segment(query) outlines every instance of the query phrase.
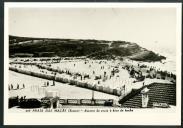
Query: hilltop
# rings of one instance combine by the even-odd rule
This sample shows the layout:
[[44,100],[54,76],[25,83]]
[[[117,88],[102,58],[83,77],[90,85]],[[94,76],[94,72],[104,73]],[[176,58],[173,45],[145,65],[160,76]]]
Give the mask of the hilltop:
[[17,54],[33,54],[34,57],[54,56],[65,57],[74,57],[85,56],[89,58],[96,59],[112,59],[125,57],[129,58],[133,60],[142,61],[161,61],[162,59],[166,59],[165,57],[148,50],[139,46],[138,44],[124,41],[108,41],[104,40],[84,39],[69,39],[47,38],[42,38],[24,37],[10,36],[12,35],[9,36],[9,56],[13,56]]

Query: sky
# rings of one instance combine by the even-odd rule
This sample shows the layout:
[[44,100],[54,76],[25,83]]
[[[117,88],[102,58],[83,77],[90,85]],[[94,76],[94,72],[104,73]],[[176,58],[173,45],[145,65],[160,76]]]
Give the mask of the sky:
[[161,48],[163,49],[170,50],[170,52],[174,52],[176,47],[176,8],[9,8],[9,34],[16,36],[35,37],[58,38],[88,39],[111,40],[120,40],[134,42],[146,48],[153,49],[157,49]]

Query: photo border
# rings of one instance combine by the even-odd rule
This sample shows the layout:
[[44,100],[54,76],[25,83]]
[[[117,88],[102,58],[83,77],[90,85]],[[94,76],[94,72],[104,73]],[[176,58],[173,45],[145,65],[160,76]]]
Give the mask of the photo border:
[[[2,91],[5,89],[3,89],[4,85],[2,83],[3,86],[1,86],[2,88],[1,90],[3,95],[4,92]],[[1,42],[1,48],[4,48],[3,42],[2,44]],[[3,49],[0,51],[4,53],[4,50],[6,49]],[[1,63],[3,66],[1,67],[5,67],[4,66],[3,64],[5,64],[3,62]],[[0,62],[4,60],[5,59],[3,57],[5,56],[2,57],[3,59],[3,60],[0,60]],[[3,75],[1,76],[5,75],[3,74],[5,73],[1,72]],[[0,80],[3,82],[4,80],[5,79]],[[4,42],[3,38],[2,39],[2,43],[3,41]],[[2,101],[5,99],[3,97]],[[0,25],[2,26],[3,23]],[[3,68],[2,72],[4,69],[5,68]],[[0,20],[2,21],[0,23],[4,21]],[[4,32],[1,33],[4,34]],[[1,36],[4,37],[4,35]],[[181,41],[182,43],[182,38]],[[0,102],[3,103],[4,103],[4,102]],[[2,112],[3,114],[3,109]],[[11,1],[13,0],[9,0]],[[3,12],[2,10],[1,12]],[[119,1],[118,0],[118,2],[119,2]],[[4,6],[4,5],[3,4],[3,6]],[[1,13],[0,12],[0,14],[1,14]],[[181,50],[181,52],[182,52],[182,51]],[[181,60],[182,62],[182,59]],[[182,69],[182,68],[181,67],[181,69]],[[181,94],[182,94],[182,93],[181,92]]]

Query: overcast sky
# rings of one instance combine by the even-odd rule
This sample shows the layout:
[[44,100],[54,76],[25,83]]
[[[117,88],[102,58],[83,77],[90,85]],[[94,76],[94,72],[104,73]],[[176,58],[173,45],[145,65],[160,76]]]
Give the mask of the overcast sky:
[[124,8],[90,8],[75,9],[71,8],[70,9],[56,8],[10,8],[9,11],[9,34],[17,36],[37,37],[64,38],[91,39],[114,40],[121,40],[135,42],[147,48],[150,47],[163,47],[168,49],[175,50],[176,34],[176,10],[173,8]]

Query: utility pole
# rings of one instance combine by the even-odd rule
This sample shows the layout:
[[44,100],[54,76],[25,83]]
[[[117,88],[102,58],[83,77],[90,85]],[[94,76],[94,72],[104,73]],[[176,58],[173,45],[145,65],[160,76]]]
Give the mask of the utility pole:
[[94,91],[95,85],[93,86],[92,95],[92,100],[91,101],[93,106],[95,104],[94,99]]
[[96,85],[93,86],[92,95],[92,100],[94,100],[94,90]]
[[92,90],[92,100],[94,100],[94,90]]
[[56,75],[56,71],[54,75],[53,86],[55,86]]

